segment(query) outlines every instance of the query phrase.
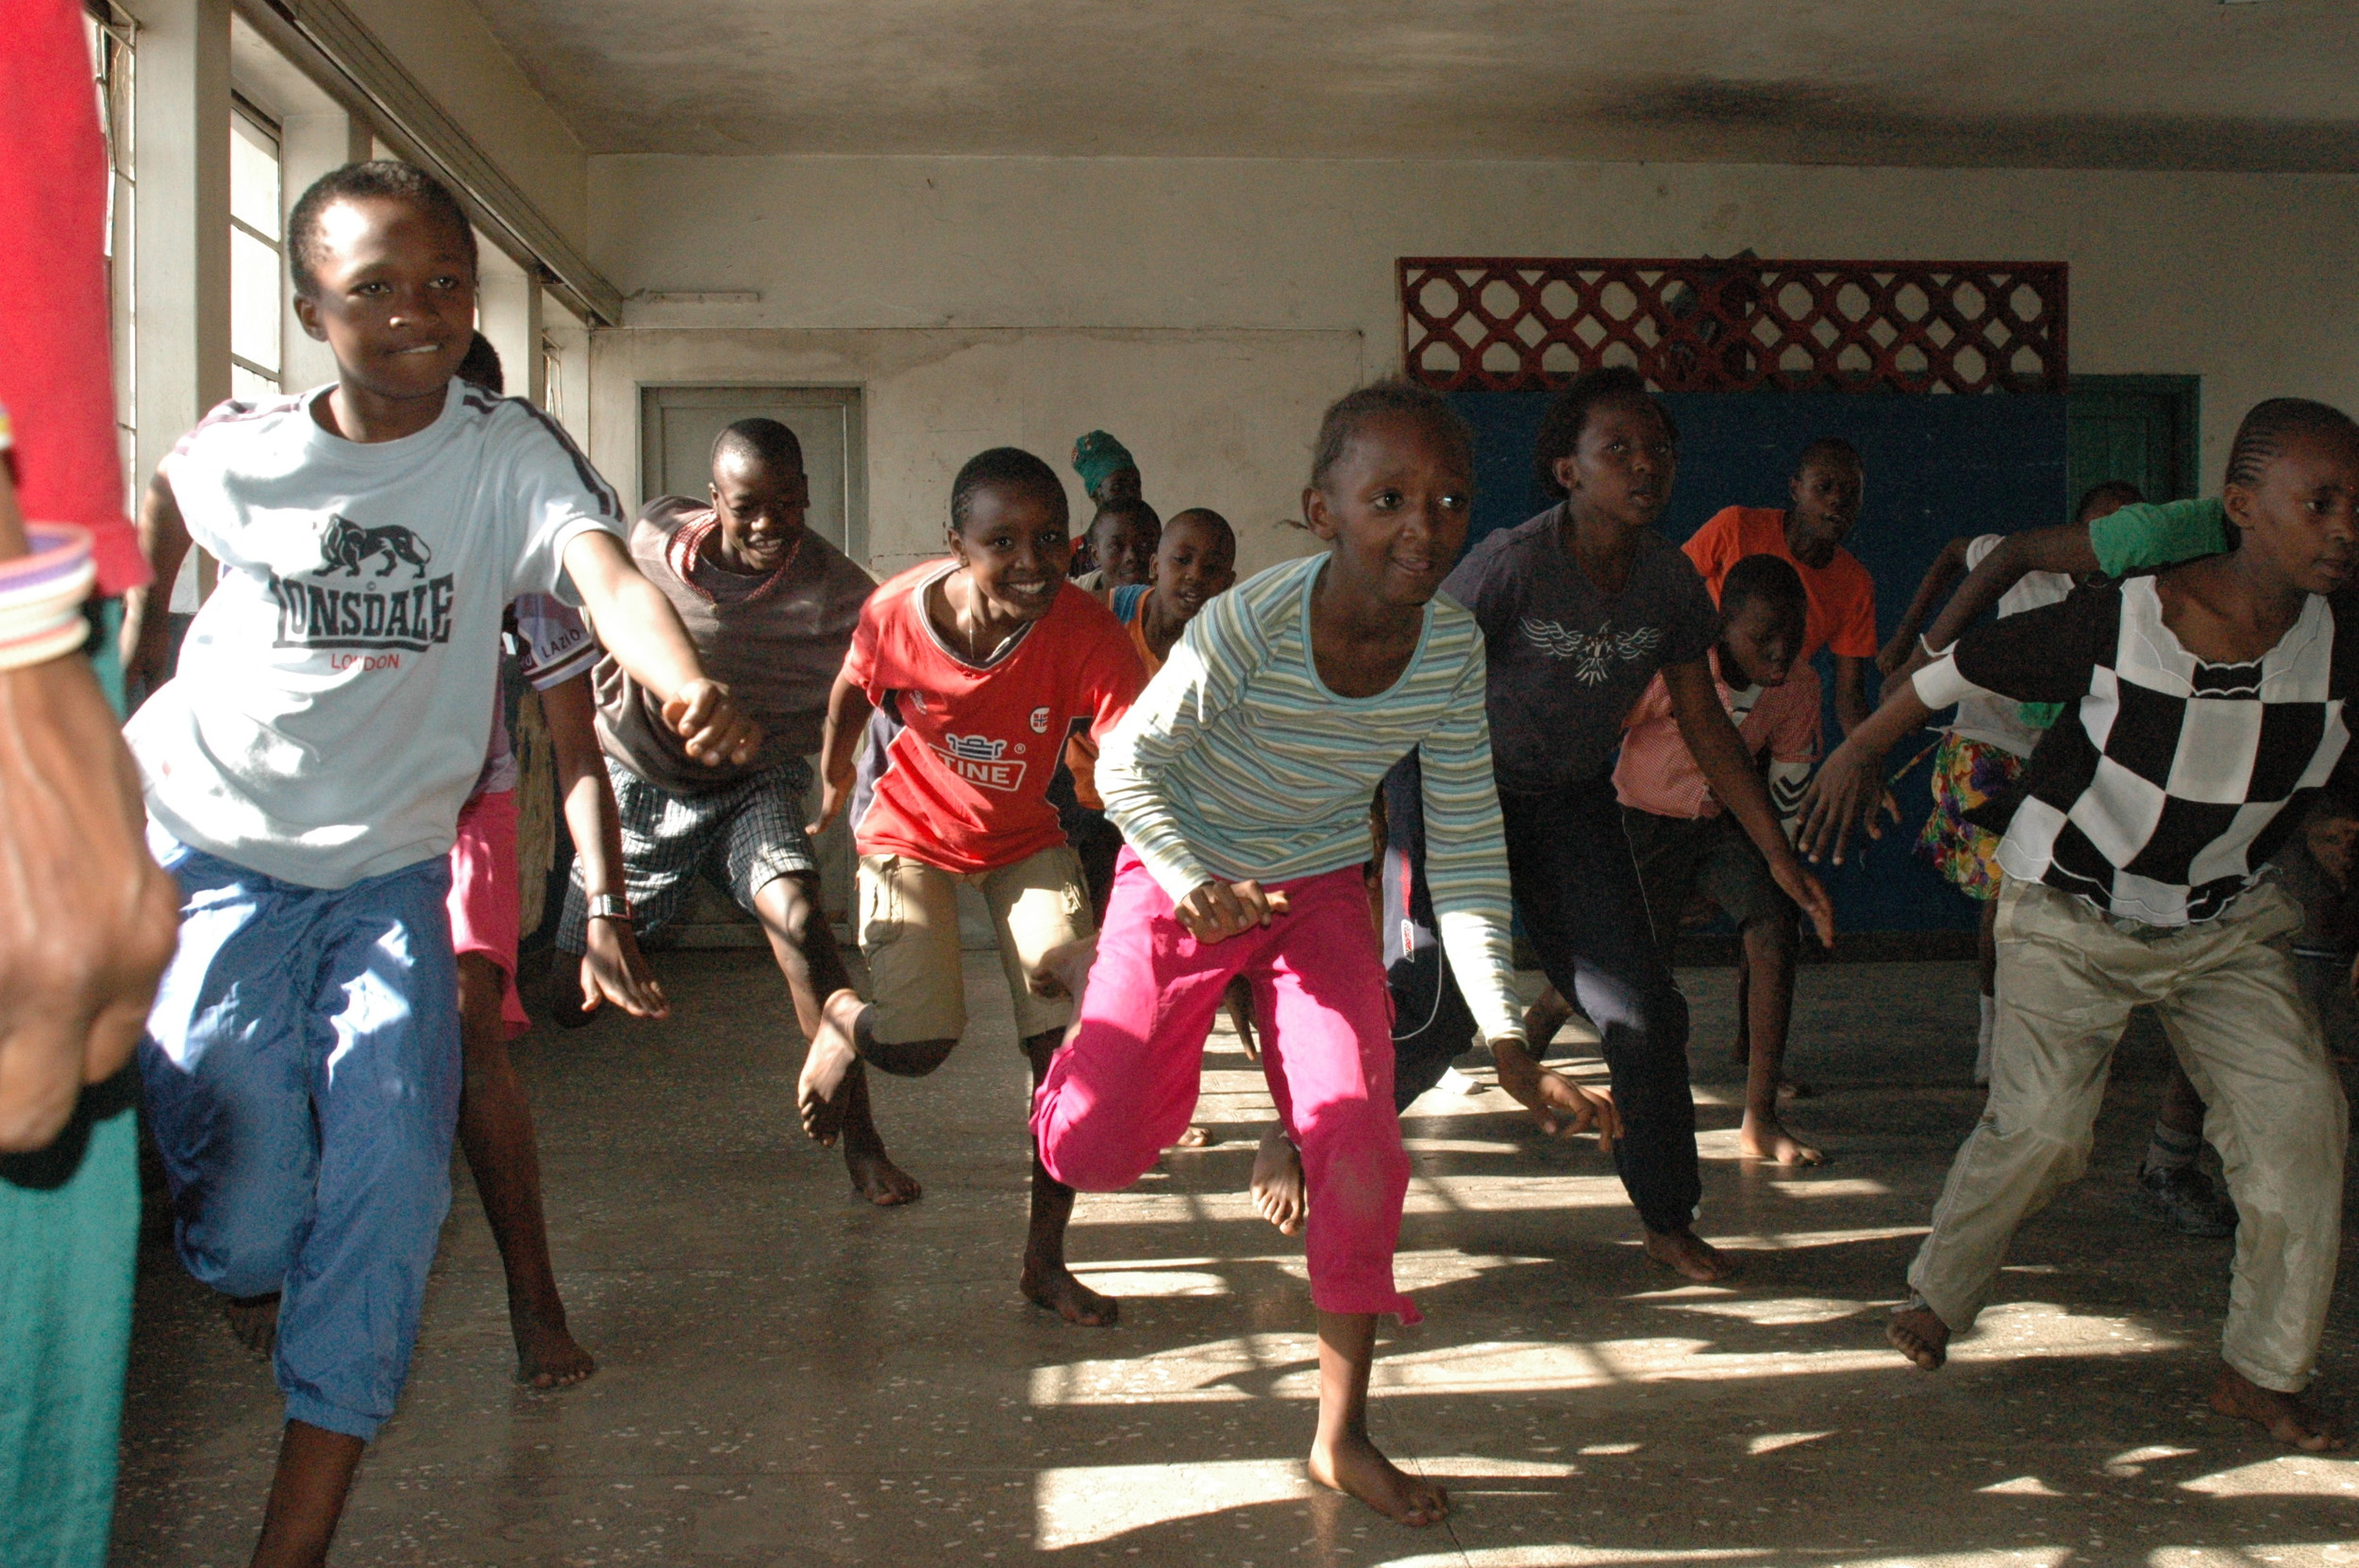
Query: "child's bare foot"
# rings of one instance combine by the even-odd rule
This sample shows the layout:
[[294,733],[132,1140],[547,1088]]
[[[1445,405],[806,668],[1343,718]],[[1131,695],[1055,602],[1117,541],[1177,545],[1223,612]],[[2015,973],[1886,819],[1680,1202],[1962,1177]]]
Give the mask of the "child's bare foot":
[[1905,1308],[1894,1313],[1887,1324],[1886,1336],[1889,1343],[1921,1370],[1937,1371],[1945,1362],[1950,1329],[1929,1307],[1919,1305]]
[[594,1358],[571,1336],[561,1315],[552,1322],[530,1315],[510,1315],[517,1350],[517,1380],[537,1389],[547,1390],[576,1385],[587,1379],[598,1367]]
[[2265,1390],[2230,1367],[2223,1366],[2208,1398],[2212,1408],[2218,1413],[2255,1424],[2279,1441],[2309,1452],[2340,1450],[2347,1444],[2340,1422],[2311,1406],[2301,1395]]
[[923,1196],[922,1183],[898,1168],[881,1148],[857,1147],[847,1139],[845,1151],[846,1170],[856,1193],[878,1207],[895,1207],[913,1203]]
[[1400,1471],[1364,1435],[1334,1442],[1315,1441],[1306,1464],[1311,1476],[1315,1482],[1355,1498],[1399,1524],[1418,1528],[1437,1524],[1449,1510],[1445,1489]]
[[1028,1259],[1019,1283],[1026,1297],[1041,1308],[1055,1312],[1068,1323],[1081,1326],[1112,1326],[1118,1321],[1119,1302],[1083,1286],[1062,1263],[1040,1264]]
[[1179,1149],[1197,1149],[1214,1145],[1218,1141],[1218,1136],[1208,1127],[1198,1124],[1190,1124],[1172,1147]]
[[1649,1258],[1698,1283],[1714,1283],[1735,1273],[1733,1261],[1684,1226],[1676,1232],[1647,1232],[1644,1249]]
[[1745,1158],[1768,1161],[1782,1166],[1815,1166],[1825,1163],[1826,1157],[1821,1151],[1798,1141],[1775,1119],[1758,1119],[1748,1110],[1740,1127],[1738,1138],[1740,1155]]
[[1095,955],[1096,937],[1092,936],[1054,947],[1046,953],[1028,976],[1028,986],[1033,994],[1045,998],[1081,997]]
[[833,1146],[843,1128],[845,1081],[858,1058],[854,1043],[858,1018],[864,1005],[853,992],[839,991],[823,1003],[821,1027],[811,1043],[798,1082],[798,1110],[807,1134],[824,1146]]
[[1257,1212],[1286,1236],[1299,1234],[1307,1213],[1305,1180],[1298,1151],[1280,1127],[1273,1126],[1263,1139],[1256,1154],[1249,1188]]
[[279,1293],[274,1292],[252,1296],[225,1298],[225,1314],[232,1332],[242,1344],[259,1356],[270,1356],[275,1350],[280,1298]]

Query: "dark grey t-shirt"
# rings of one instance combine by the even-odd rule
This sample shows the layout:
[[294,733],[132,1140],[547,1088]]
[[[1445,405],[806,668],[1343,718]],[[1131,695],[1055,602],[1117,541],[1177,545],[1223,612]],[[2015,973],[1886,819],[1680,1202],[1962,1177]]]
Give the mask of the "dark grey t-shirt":
[[1487,708],[1497,783],[1504,792],[1537,793],[1599,778],[1611,772],[1628,713],[1663,666],[1702,659],[1716,635],[1716,609],[1696,569],[1681,550],[1649,531],[1638,540],[1625,591],[1611,596],[1595,587],[1562,545],[1563,505],[1526,522],[1485,537],[1453,571],[1442,590],[1472,612],[1485,634],[1488,667]]

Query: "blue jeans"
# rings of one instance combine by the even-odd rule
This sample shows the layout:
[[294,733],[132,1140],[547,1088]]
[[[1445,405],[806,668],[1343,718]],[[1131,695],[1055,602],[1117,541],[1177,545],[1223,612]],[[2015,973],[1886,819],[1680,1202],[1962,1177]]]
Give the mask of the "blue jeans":
[[450,1196],[449,1167],[461,1071],[455,962],[445,906],[450,876],[444,857],[328,892],[282,882],[181,844],[151,824],[149,846],[184,892],[180,946],[158,994],[140,1054],[149,1116],[173,1191],[178,1255],[194,1278],[233,1297],[282,1292],[275,1368],[289,1419],[367,1440],[391,1413],[407,1375],[427,1277]]
[[[1700,1198],[1694,1103],[1687,1075],[1688,1009],[1655,940],[1611,778],[1601,778],[1542,795],[1498,793],[1515,912],[1550,982],[1598,1026],[1624,1133],[1614,1155],[1627,1192],[1648,1229],[1666,1233],[1690,1226]],[[1467,1048],[1476,1026],[1440,949],[1425,881],[1420,766],[1413,752],[1384,780],[1388,844],[1383,862],[1385,958],[1395,1003],[1396,1101],[1401,1109],[1438,1080],[1451,1059]]]

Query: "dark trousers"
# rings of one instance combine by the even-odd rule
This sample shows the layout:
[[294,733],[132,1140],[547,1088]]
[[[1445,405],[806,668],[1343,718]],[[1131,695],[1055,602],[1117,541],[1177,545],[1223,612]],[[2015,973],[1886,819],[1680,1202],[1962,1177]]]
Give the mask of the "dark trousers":
[[[1598,1027],[1624,1134],[1614,1154],[1626,1189],[1648,1229],[1665,1233],[1690,1226],[1701,1194],[1687,1060],[1688,1009],[1656,942],[1611,780],[1600,779],[1537,796],[1499,792],[1514,908],[1549,981]],[[1401,1109],[1438,1080],[1451,1059],[1467,1048],[1476,1027],[1441,951],[1424,876],[1421,772],[1413,753],[1384,781],[1388,838],[1384,860],[1384,949],[1395,1006],[1396,1102]]]

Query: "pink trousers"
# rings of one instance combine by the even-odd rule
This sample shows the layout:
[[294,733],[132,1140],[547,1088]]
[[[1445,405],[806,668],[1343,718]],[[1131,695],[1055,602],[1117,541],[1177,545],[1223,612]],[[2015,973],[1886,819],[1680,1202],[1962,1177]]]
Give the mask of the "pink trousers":
[[1174,917],[1172,902],[1130,850],[1123,851],[1076,1031],[1054,1058],[1036,1098],[1031,1120],[1041,1158],[1054,1177],[1080,1191],[1111,1192],[1134,1183],[1184,1131],[1199,1094],[1203,1045],[1229,980],[1242,973],[1253,988],[1263,1065],[1281,1124],[1301,1153],[1309,1201],[1306,1249],[1314,1304],[1325,1311],[1420,1317],[1410,1299],[1396,1289],[1392,1270],[1410,1169],[1394,1108],[1390,1000],[1360,871],[1353,867],[1281,885],[1291,908],[1268,926],[1212,944],[1199,944]]

